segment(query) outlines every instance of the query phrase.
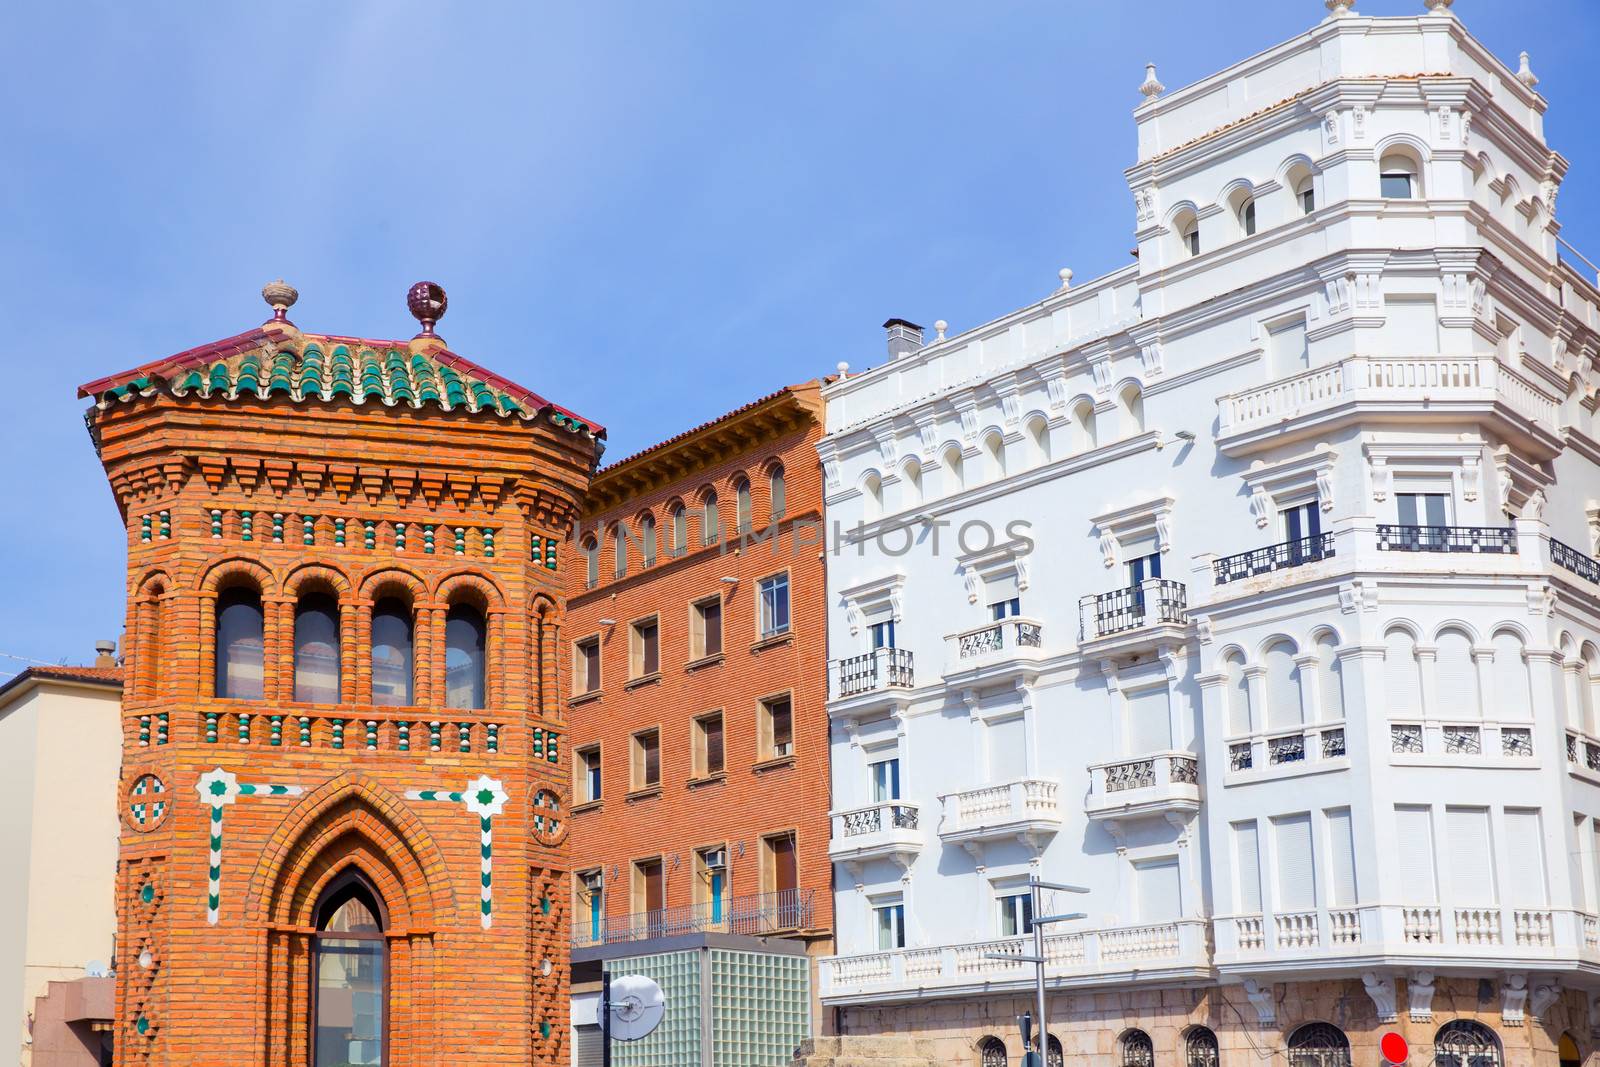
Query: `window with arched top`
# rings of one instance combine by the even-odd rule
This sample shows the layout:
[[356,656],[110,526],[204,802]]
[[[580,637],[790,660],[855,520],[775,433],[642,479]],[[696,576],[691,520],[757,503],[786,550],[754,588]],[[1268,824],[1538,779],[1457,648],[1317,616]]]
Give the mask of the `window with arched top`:
[[1197,220],[1189,220],[1179,231],[1180,241],[1189,256],[1193,257],[1199,255],[1201,251],[1200,234]]
[[1219,1067],[1219,1049],[1216,1036],[1212,1030],[1203,1026],[1192,1027],[1186,1034],[1184,1043],[1185,1055],[1185,1067]]
[[720,523],[718,497],[714,491],[707,491],[703,499],[703,514],[701,530],[701,540],[704,545],[711,545],[717,543],[720,539]]
[[1119,1041],[1120,1067],[1153,1067],[1154,1059],[1152,1040],[1145,1031],[1134,1029],[1125,1033]]
[[667,541],[667,551],[669,556],[678,557],[687,551],[689,534],[688,511],[682,504],[674,504],[669,514]]
[[786,513],[786,474],[782,465],[774,465],[769,474],[769,513],[772,521],[780,520]]
[[486,649],[487,627],[485,615],[475,604],[459,603],[450,607],[446,615],[445,628],[445,707],[461,709],[481,709],[486,705]]
[[1268,728],[1273,729],[1287,728],[1303,724],[1303,715],[1300,688],[1300,672],[1296,660],[1295,644],[1287,640],[1278,640],[1268,646],[1263,655],[1264,664]]
[[984,437],[983,448],[986,459],[987,475],[990,480],[998,480],[1006,476],[1006,464],[1005,447],[1003,437],[998,433],[993,433]]
[[1559,1067],[1581,1067],[1582,1058],[1576,1041],[1569,1032],[1563,1032],[1560,1036],[1558,1044],[1558,1055]]
[[1314,212],[1316,208],[1316,202],[1313,179],[1309,176],[1305,176],[1295,187],[1295,197],[1303,215],[1308,215]]
[[1123,413],[1125,434],[1131,435],[1143,432],[1145,425],[1144,409],[1141,390],[1136,383],[1129,383],[1121,391],[1118,398]]
[[1072,409],[1072,418],[1075,434],[1074,448],[1080,451],[1092,449],[1098,445],[1096,419],[1093,403],[1085,399],[1078,402]]
[[1492,637],[1491,705],[1495,719],[1531,719],[1531,688],[1525,648],[1519,634],[1504,629]]
[[1244,201],[1239,211],[1239,221],[1245,236],[1253,236],[1257,230],[1256,203],[1252,197]]
[[217,598],[215,612],[215,695],[221,699],[260,700],[264,698],[264,617],[260,592],[253,588],[235,587],[224,590]]
[[945,480],[946,492],[955,492],[961,490],[965,484],[964,461],[961,449],[953,445],[944,451],[941,461],[945,469]]
[[1422,714],[1422,702],[1419,665],[1416,654],[1416,642],[1407,630],[1396,627],[1385,633],[1384,664],[1384,693],[1390,717],[1416,717]]
[[1501,1067],[1503,1059],[1500,1041],[1492,1030],[1483,1024],[1469,1020],[1454,1020],[1443,1025],[1436,1033],[1434,1040],[1434,1067]]
[[1248,681],[1245,671],[1245,662],[1241,653],[1233,652],[1223,659],[1223,671],[1226,678],[1226,691],[1228,718],[1228,731],[1230,735],[1242,735],[1251,732],[1251,708]]
[[1318,1022],[1302,1025],[1291,1034],[1288,1041],[1288,1060],[1290,1067],[1351,1067],[1351,1056],[1349,1042],[1342,1030],[1330,1024]]
[[625,527],[621,522],[613,526],[612,535],[613,563],[614,577],[620,579],[626,576],[628,568],[628,541]]
[[901,485],[902,503],[904,507],[912,507],[922,503],[923,497],[922,466],[914,459],[907,462],[902,470],[900,479]]
[[161,686],[161,667],[164,662],[164,586],[158,583],[149,587],[139,608],[144,624],[144,641],[139,653],[142,661],[141,672],[144,695],[151,700],[159,697]]
[[1048,1037],[1046,1062],[1048,1067],[1064,1067],[1064,1055],[1061,1043],[1053,1033]]
[[386,1062],[388,967],[385,911],[378,893],[364,877],[352,869],[336,877],[324,891],[316,907],[311,957],[313,996],[313,1064],[317,1067],[381,1067]]
[[1396,152],[1385,155],[1379,163],[1380,179],[1380,195],[1386,199],[1413,199],[1419,195],[1418,169],[1416,163],[1410,156]]
[[639,525],[639,535],[642,565],[646,567],[652,566],[656,563],[657,543],[655,520],[652,515],[646,514],[641,519]]
[[1344,719],[1343,668],[1338,651],[1338,639],[1330,632],[1325,631],[1316,638],[1317,666],[1319,691],[1320,717],[1323,721],[1337,721]]
[[1430,710],[1433,715],[1464,718],[1480,718],[1482,713],[1479,697],[1478,675],[1471,636],[1461,629],[1449,628],[1440,632],[1435,641],[1436,651],[1434,664],[1435,688],[1440,707]]
[[1008,1057],[1003,1043],[998,1037],[988,1036],[980,1040],[977,1047],[980,1067],[1008,1067]]
[[336,704],[340,698],[340,613],[336,599],[330,594],[318,592],[303,595],[296,604],[294,620],[294,701],[306,703]]
[[1027,421],[1025,428],[1029,447],[1031,461],[1036,465],[1047,463],[1051,460],[1051,450],[1048,424],[1044,416],[1036,416]]
[[752,497],[750,481],[741,476],[735,483],[736,529],[739,534],[744,534],[750,532],[753,526]]
[[863,520],[872,521],[880,517],[883,512],[883,499],[881,478],[875,473],[870,473],[862,479]]
[[382,597],[373,605],[371,624],[372,703],[383,706],[404,706],[413,704],[414,652],[414,634],[412,613],[409,604],[399,597]]
[[600,560],[599,545],[596,539],[589,537],[581,544],[585,562],[585,579],[587,588],[593,588],[598,584]]

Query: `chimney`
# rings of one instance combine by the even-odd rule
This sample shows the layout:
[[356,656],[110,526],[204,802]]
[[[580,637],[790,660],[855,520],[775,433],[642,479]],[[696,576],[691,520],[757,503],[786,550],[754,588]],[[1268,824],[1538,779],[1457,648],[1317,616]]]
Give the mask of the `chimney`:
[[883,324],[887,334],[888,355],[891,360],[897,360],[913,353],[923,347],[923,330],[921,326],[904,319],[891,318]]
[[95,668],[113,668],[117,666],[115,655],[117,645],[115,641],[105,640],[100,640],[95,642],[96,657],[94,663]]

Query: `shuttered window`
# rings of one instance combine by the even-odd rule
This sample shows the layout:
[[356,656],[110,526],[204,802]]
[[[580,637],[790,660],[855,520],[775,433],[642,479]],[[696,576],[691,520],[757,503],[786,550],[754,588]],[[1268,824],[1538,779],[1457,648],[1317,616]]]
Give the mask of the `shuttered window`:
[[1495,902],[1494,872],[1490,849],[1489,814],[1485,808],[1446,808],[1451,900],[1457,905],[1489,905]]
[[1235,656],[1231,656],[1224,662],[1224,669],[1227,677],[1226,690],[1226,697],[1228,708],[1228,733],[1235,736],[1249,733],[1251,729],[1251,714],[1248,682],[1244,674],[1244,663]]
[[1294,647],[1286,641],[1278,641],[1268,648],[1265,654],[1267,710],[1269,729],[1280,729],[1301,725],[1303,721],[1298,668],[1295,663]]
[[1436,716],[1454,718],[1481,718],[1477,669],[1472,657],[1472,642],[1468,635],[1458,630],[1446,630],[1438,635],[1435,669],[1435,683],[1439,707],[1433,710]]
[[1262,902],[1257,824],[1253,821],[1232,824],[1238,884],[1237,893],[1237,910],[1243,914],[1258,914],[1262,912]]
[[1328,810],[1327,815],[1328,844],[1331,897],[1330,903],[1334,906],[1347,907],[1355,905],[1358,899],[1352,822],[1350,808]]
[[1507,809],[1505,813],[1506,841],[1505,851],[1509,878],[1508,890],[1512,907],[1544,906],[1548,900],[1540,814],[1539,809]]
[[575,1028],[575,1046],[574,1067],[602,1067],[603,1059],[603,1045],[601,1028],[597,1025],[580,1025]]
[[1177,857],[1134,864],[1136,903],[1139,919],[1144,922],[1157,922],[1173,920],[1181,917],[1181,882]]
[[1135,756],[1172,749],[1173,745],[1167,687],[1163,685],[1126,693],[1126,707],[1128,719],[1129,755]]
[[1528,668],[1523,658],[1524,651],[1522,640],[1513,633],[1503,631],[1493,636],[1492,693],[1488,701],[1489,715],[1496,718],[1517,720],[1532,719]]
[[1407,632],[1392,629],[1386,636],[1385,659],[1385,691],[1387,698],[1390,718],[1417,717],[1421,715],[1421,693],[1414,641]]
[[1322,634],[1317,641],[1320,720],[1325,722],[1342,720],[1344,716],[1343,677],[1343,667],[1338,656],[1338,641],[1330,634]]
[[991,780],[996,783],[1011,781],[1024,777],[1026,771],[1025,718],[1020,715],[991,722],[987,726]]
[[1396,838],[1406,846],[1398,850],[1398,863],[1400,867],[1402,904],[1431,904],[1437,901],[1437,886],[1435,874],[1435,857],[1430,810],[1427,806],[1396,806],[1395,812]]
[[1307,911],[1316,907],[1315,877],[1310,814],[1303,814],[1273,819],[1277,875],[1277,906],[1281,911]]

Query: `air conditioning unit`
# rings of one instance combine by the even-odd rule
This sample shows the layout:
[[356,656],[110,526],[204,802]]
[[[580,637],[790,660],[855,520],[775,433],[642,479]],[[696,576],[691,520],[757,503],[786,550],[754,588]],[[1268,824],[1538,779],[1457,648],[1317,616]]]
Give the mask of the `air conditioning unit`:
[[703,854],[703,864],[709,870],[725,869],[727,865],[726,853],[725,849],[718,848],[707,852]]

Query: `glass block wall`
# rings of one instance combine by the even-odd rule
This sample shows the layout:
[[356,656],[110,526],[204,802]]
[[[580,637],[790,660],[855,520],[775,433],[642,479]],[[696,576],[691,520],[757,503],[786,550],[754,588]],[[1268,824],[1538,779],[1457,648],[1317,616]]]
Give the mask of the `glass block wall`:
[[702,1063],[702,1011],[701,954],[696,949],[676,952],[608,960],[603,967],[613,976],[639,974],[653,979],[663,989],[667,1010],[660,1025],[644,1039],[633,1042],[614,1041],[612,1045],[612,1067],[691,1067]]

